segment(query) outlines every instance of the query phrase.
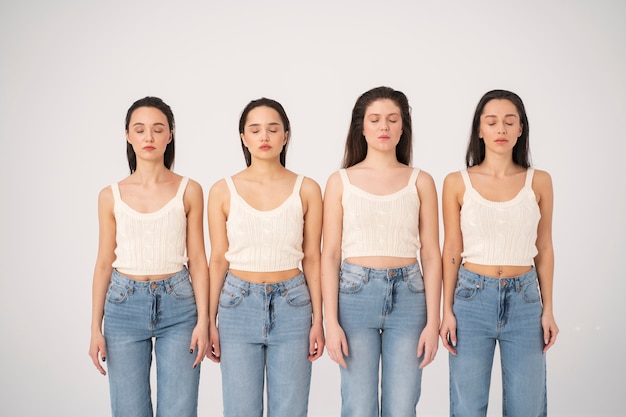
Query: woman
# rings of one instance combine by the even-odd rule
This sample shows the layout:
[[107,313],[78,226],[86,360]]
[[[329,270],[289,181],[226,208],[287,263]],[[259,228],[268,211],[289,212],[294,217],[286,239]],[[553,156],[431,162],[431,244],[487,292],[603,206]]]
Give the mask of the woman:
[[95,366],[104,376],[106,372],[100,361],[108,363],[112,416],[153,416],[150,383],[150,370],[154,344],[157,370],[157,408],[159,416],[196,416],[201,362],[208,348],[208,268],[205,252],[203,232],[204,199],[201,186],[197,182],[170,171],[174,161],[174,116],[169,106],[157,97],[146,97],[137,101],[129,108],[126,118],[127,154],[131,175],[100,191],[98,206],[100,238],[93,282],[93,302],[90,355]]
[[320,268],[320,249],[322,210],[321,192],[318,183],[284,168],[291,124],[281,104],[271,99],[262,98],[250,102],[243,111],[239,123],[239,132],[247,168],[231,177],[220,180],[210,190],[208,202],[209,231],[211,244],[210,268],[210,359],[221,363],[224,416],[263,416],[264,385],[267,380],[267,417],[298,417],[307,415],[312,362],[322,355],[324,343],[321,309]]
[[466,159],[467,170],[449,174],[444,181],[443,195],[444,243],[443,251],[444,291],[443,319],[440,334],[444,346],[450,353],[450,407],[452,416],[486,416],[491,373],[495,344],[499,343],[503,380],[503,414],[509,416],[532,417],[546,415],[546,372],[545,353],[555,342],[558,331],[553,315],[552,298],[554,259],[551,234],[553,195],[549,173],[530,168],[528,118],[522,101],[516,94],[501,89],[485,93],[476,107]]
[[412,152],[412,125],[408,100],[402,92],[385,87],[371,89],[359,97],[354,107],[345,149],[343,169],[331,175],[325,189],[322,262],[322,280],[327,346],[330,357],[341,366],[342,417],[414,416],[420,395],[422,369],[434,359],[437,350],[440,319],[441,265],[438,231],[437,195],[432,177],[426,172],[410,167]]

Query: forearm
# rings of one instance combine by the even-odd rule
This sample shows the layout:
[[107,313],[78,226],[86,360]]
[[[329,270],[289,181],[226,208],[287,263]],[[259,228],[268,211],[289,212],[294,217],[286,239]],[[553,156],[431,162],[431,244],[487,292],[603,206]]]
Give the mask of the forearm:
[[336,256],[322,256],[321,277],[321,282],[323,305],[324,322],[328,324],[338,324],[338,308],[339,280],[340,258]]
[[458,273],[461,263],[461,250],[448,249],[444,246],[442,257],[443,285],[443,308],[444,314],[448,313],[452,313],[452,309],[454,297],[454,291],[457,281]]
[[219,298],[224,281],[225,276],[228,269],[228,263],[225,259],[221,260],[217,260],[211,259],[209,266],[209,322],[212,326],[217,324],[217,315],[219,303]]
[[192,285],[196,302],[196,306],[198,315],[198,323],[208,323],[209,315],[209,277],[208,266],[206,262],[198,261],[200,262],[189,261],[188,266]]
[[112,267],[95,267],[92,289],[92,314],[91,329],[92,331],[102,332],[102,325],[104,314],[104,305],[112,271]]
[[313,323],[323,323],[322,304],[322,298],[320,274],[320,260],[318,256],[316,260],[309,257],[305,257],[302,262],[302,267],[309,291],[311,299],[313,318]]
[[552,248],[543,250],[535,257],[535,264],[541,295],[543,308],[544,312],[553,312],[553,287],[554,265],[554,254]]
[[438,328],[440,324],[442,276],[441,259],[438,254],[433,254],[428,256],[424,256],[421,260],[423,271],[423,275],[425,291],[427,311],[427,325],[434,325]]

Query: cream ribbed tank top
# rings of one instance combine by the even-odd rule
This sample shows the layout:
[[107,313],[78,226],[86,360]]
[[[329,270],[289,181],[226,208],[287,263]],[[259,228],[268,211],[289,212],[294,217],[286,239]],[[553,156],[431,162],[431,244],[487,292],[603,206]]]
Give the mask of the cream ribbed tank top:
[[302,247],[304,228],[304,218],[300,190],[304,177],[300,175],[296,179],[292,193],[281,205],[274,209],[266,211],[258,210],[251,206],[238,194],[231,177],[224,178],[230,192],[230,209],[226,225],[229,247],[225,255],[230,268],[244,271],[261,272],[274,272],[299,268],[304,255]]
[[351,184],[346,169],[339,170],[343,186],[342,202],[343,212],[342,249],[344,258],[367,256],[383,256],[415,258],[420,247],[419,234],[419,216],[420,202],[415,183],[420,169],[414,168],[407,185],[398,191],[388,195],[377,195],[369,193]]
[[186,250],[186,234],[187,220],[183,201],[183,197],[189,178],[183,177],[175,196],[160,209],[150,213],[141,213],[128,206],[121,198],[118,183],[111,184],[114,200],[114,212],[116,223],[116,260],[111,265],[121,273],[140,276],[145,275],[156,275],[171,274],[179,272],[187,261]]
[[467,262],[485,265],[512,266],[526,266],[533,265],[534,259],[538,252],[536,247],[537,231],[540,216],[540,212],[532,186],[534,169],[528,168],[524,187],[519,192],[513,199],[503,202],[493,202],[482,197],[472,186],[467,169],[461,172],[465,187],[460,221],[463,239],[463,251],[461,255]]

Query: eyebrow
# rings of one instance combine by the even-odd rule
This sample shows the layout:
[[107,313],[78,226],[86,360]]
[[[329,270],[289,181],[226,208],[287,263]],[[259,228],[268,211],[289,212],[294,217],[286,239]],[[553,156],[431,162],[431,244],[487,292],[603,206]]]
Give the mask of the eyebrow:
[[[132,125],[133,127],[136,126],[142,126],[145,124],[142,122],[137,122]],[[161,122],[157,122],[152,125],[166,126],[165,125],[165,124]]]
[[[366,117],[373,116],[382,116],[382,114],[376,113],[370,113],[366,115]],[[387,116],[400,116],[400,113],[394,112],[395,113],[391,113],[384,115]]]
[[[257,127],[262,125],[262,123],[252,123],[247,125],[249,126],[247,127]],[[271,123],[267,123],[267,125],[274,126],[281,126],[281,123],[275,122],[269,122]]]
[[[517,117],[515,118],[519,117],[515,114],[508,114],[504,116],[505,118],[508,117]],[[492,118],[499,117],[496,115],[486,115],[483,117],[488,118]]]

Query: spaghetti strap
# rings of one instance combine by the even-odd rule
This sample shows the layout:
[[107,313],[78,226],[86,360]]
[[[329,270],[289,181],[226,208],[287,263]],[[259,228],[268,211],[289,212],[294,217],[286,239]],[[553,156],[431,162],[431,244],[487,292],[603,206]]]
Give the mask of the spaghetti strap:
[[351,185],[347,172],[345,168],[343,168],[339,170],[339,172],[344,188],[350,185]]
[[532,188],[532,182],[534,174],[534,168],[530,168],[530,166],[527,170],[526,178],[525,183],[525,187],[530,188]]
[[474,189],[473,188],[467,170],[461,170],[460,172],[464,182],[466,190]]
[[122,201],[118,183],[115,183],[111,184],[111,187],[114,199],[114,203],[118,203]]
[[183,177],[179,186],[179,188],[176,195],[177,198],[182,198],[186,189],[189,179],[188,177]]

